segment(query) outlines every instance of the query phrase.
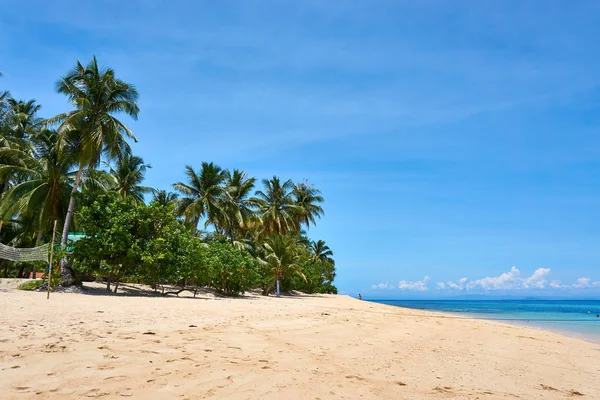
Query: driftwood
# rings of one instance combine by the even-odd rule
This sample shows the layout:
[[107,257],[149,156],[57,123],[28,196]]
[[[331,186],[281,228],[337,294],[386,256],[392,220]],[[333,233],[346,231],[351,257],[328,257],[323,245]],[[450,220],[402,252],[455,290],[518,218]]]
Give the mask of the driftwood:
[[171,295],[175,295],[178,297],[181,292],[188,291],[194,294],[194,298],[197,296],[198,292],[198,288],[196,287],[187,287],[179,288],[179,290],[173,291],[169,291],[165,292],[164,289],[164,285],[162,295],[164,296]]

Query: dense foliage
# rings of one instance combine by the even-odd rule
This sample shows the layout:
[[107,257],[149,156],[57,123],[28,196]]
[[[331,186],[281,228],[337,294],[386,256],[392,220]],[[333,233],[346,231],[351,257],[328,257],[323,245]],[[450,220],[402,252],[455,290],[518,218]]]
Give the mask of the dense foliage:
[[[237,294],[259,287],[266,296],[273,291],[278,281],[283,290],[300,290],[308,292],[336,293],[334,255],[324,241],[311,241],[305,233],[323,214],[323,198],[319,190],[309,183],[282,179],[276,176],[262,180],[259,188],[256,179],[237,169],[229,170],[210,162],[202,162],[199,169],[185,165],[182,181],[172,184],[173,191],[155,189],[142,185],[149,166],[141,157],[132,154],[127,139],[138,141],[132,131],[119,120],[120,116],[139,117],[138,92],[134,86],[117,78],[113,69],[100,67],[95,57],[89,64],[76,63],[75,67],[57,82],[57,91],[68,98],[73,108],[50,118],[39,117],[40,106],[33,100],[15,100],[8,91],[0,91],[0,242],[16,247],[29,247],[50,241],[54,220],[59,224],[58,238],[65,250],[69,232],[83,232],[84,237],[73,244],[73,254],[59,251],[61,279],[65,286],[82,279],[100,279],[116,290],[119,282],[145,283],[157,288],[164,285],[186,288],[210,287],[227,294]],[[43,263],[16,264],[0,259],[3,276],[25,277],[31,271],[44,271]]]

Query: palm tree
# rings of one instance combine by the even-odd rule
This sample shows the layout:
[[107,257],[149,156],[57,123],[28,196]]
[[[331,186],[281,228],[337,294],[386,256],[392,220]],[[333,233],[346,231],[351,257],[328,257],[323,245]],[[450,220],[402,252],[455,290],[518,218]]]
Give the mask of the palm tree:
[[[61,239],[62,247],[66,245],[75,206],[75,197],[84,168],[94,169],[99,165],[102,155],[109,160],[119,159],[131,152],[126,137],[138,141],[129,128],[113,115],[124,114],[136,120],[140,109],[137,104],[138,93],[135,87],[115,77],[114,71],[109,68],[100,68],[95,58],[85,67],[78,61],[73,69],[59,80],[56,86],[58,92],[66,95],[74,107],[74,110],[60,114],[46,121],[46,126],[56,125],[63,147],[77,155],[78,169],[76,173]],[[73,272],[66,258],[60,261],[64,284],[69,285],[74,282]]]
[[275,234],[267,238],[263,244],[263,254],[259,259],[263,264],[269,268],[269,273],[271,280],[266,286],[262,294],[267,296],[272,290],[277,283],[278,290],[280,281],[286,277],[294,274],[299,275],[306,282],[306,278],[302,272],[302,268],[299,264],[302,258],[302,253],[296,241],[296,237]]
[[291,180],[287,180],[282,184],[280,179],[275,176],[270,180],[264,179],[262,182],[265,187],[264,191],[259,190],[255,194],[257,197],[253,199],[253,203],[256,204],[262,224],[264,234],[285,234],[299,231],[299,225],[297,216],[300,209],[295,203],[292,193],[294,186]]
[[221,223],[226,236],[233,241],[241,238],[244,233],[256,219],[253,208],[255,203],[248,197],[253,190],[256,179],[248,176],[245,172],[235,169],[232,172],[226,171],[225,190],[226,197],[224,202],[225,218]]
[[305,182],[294,185],[292,193],[295,199],[295,202],[298,207],[297,219],[299,224],[305,224],[308,230],[311,223],[316,226],[316,218],[320,218],[324,212],[323,208],[317,203],[322,203],[325,199],[321,196],[321,192],[312,185]]
[[0,219],[10,218],[19,214],[31,222],[37,232],[36,246],[41,239],[43,234],[49,231],[54,220],[64,221],[67,209],[75,173],[72,169],[75,165],[75,161],[59,150],[57,132],[43,131],[35,136],[34,147],[34,153],[15,148],[6,148],[0,149],[0,158],[4,161],[0,168],[0,174],[7,172],[14,174],[21,174],[23,179],[12,186],[2,198]]
[[[36,117],[36,113],[41,107],[35,104],[35,100],[26,101],[18,101],[9,97],[5,99],[0,98],[0,134],[1,132],[0,142],[1,148],[21,149],[30,153],[33,151],[31,137],[37,133],[41,119]],[[0,194],[10,186],[11,182],[17,179],[8,169],[4,173],[0,173]],[[6,164],[6,160],[0,159],[0,164]],[[3,157],[8,156],[5,153]]]
[[12,98],[8,98],[7,103],[9,107],[8,114],[6,121],[11,134],[11,139],[23,146],[31,135],[35,134],[42,120],[35,116],[42,106],[36,104],[35,100],[24,101],[22,100],[18,101]]
[[[9,91],[4,90],[6,91],[0,91],[0,130],[4,124],[4,120],[7,107],[7,99],[11,97]],[[3,75],[1,71],[0,72],[0,77]],[[2,132],[1,129],[0,132]]]
[[321,262],[332,263],[334,262],[333,257],[333,253],[323,240],[316,241],[311,241],[308,248],[311,253],[311,258],[313,262]]
[[136,201],[140,203],[144,203],[144,194],[154,191],[149,187],[141,185],[145,177],[146,170],[152,167],[148,164],[144,164],[143,159],[140,157],[127,154],[117,161],[116,168],[110,167],[110,174],[114,180],[114,189],[122,198],[131,197]]
[[178,197],[176,193],[170,192],[165,191],[167,190],[158,190],[153,192],[153,201],[156,202],[161,205],[164,206],[175,203]]
[[179,201],[179,211],[185,218],[185,222],[193,226],[196,234],[198,231],[198,224],[201,219],[206,218],[205,227],[212,223],[219,230],[219,220],[222,220],[224,211],[222,203],[224,194],[224,189],[222,185],[226,177],[226,172],[220,167],[212,163],[203,162],[201,168],[200,172],[197,172],[189,165],[184,168],[188,183],[178,182],[173,185],[173,188],[186,196]]

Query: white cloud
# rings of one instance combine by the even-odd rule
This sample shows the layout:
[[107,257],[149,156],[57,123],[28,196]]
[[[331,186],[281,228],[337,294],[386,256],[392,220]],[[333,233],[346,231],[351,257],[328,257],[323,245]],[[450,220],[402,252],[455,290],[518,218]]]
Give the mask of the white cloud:
[[550,287],[554,288],[569,289],[585,289],[589,288],[600,287],[600,281],[591,282],[591,278],[583,277],[577,279],[576,282],[570,285],[566,284],[562,284],[560,280],[555,280],[550,283]]
[[447,282],[447,286],[449,289],[458,290],[463,290],[468,280],[469,279],[465,277],[456,282],[452,282],[452,281]]
[[576,282],[572,285],[570,286],[573,288],[579,288],[577,289],[584,288],[588,288],[592,285],[591,283],[591,279],[586,277],[581,277],[583,278],[578,278]]
[[[596,288],[600,287],[600,281],[593,281],[587,277],[578,278],[574,284],[564,284],[559,280],[548,281],[548,277],[551,270],[548,268],[537,268],[531,276],[521,277],[521,273],[519,269],[513,266],[509,271],[494,277],[487,277],[470,281],[465,277],[455,281],[441,282],[437,282],[435,287],[439,290],[456,290],[460,291],[465,290],[469,291],[479,289],[486,291],[503,290],[515,290],[538,289],[552,288],[553,289],[581,289]],[[397,288],[403,290],[424,291],[428,290],[429,277],[425,276],[423,280],[415,281],[411,281],[401,280],[398,284]],[[387,282],[376,285],[372,285],[372,289],[395,289],[395,286]]]
[[394,285],[393,284],[389,284],[389,282],[385,282],[387,283],[380,283],[375,285],[375,284],[370,287],[373,289],[393,289],[394,287]]
[[428,290],[428,289],[427,285],[430,279],[427,275],[422,279],[424,280],[416,281],[409,281],[403,280],[399,282],[398,287],[399,289],[403,290],[424,291]]
[[537,288],[541,289],[545,288],[545,287],[548,282],[545,278],[547,277],[550,272],[550,268],[538,268],[532,276],[523,280],[523,289],[532,288]]
[[474,281],[469,282],[467,285],[468,290],[474,289],[478,287],[485,290],[508,290],[513,289],[520,288],[522,281],[520,277],[520,272],[517,268],[513,266],[509,272],[504,273],[497,277],[487,277]]
[[550,282],[550,287],[555,288],[560,288],[562,287],[561,282],[560,280],[554,280]]

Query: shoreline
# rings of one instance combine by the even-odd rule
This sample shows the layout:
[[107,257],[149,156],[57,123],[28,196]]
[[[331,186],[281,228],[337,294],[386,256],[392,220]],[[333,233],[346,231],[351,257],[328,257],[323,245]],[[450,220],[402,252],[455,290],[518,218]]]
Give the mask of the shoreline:
[[0,335],[0,391],[6,399],[78,399],[88,397],[111,399],[126,397],[137,399],[189,398],[274,399],[278,398],[299,399],[312,398],[371,399],[415,398],[424,399],[457,398],[503,399],[507,397],[562,399],[580,393],[589,398],[600,398],[600,391],[593,383],[600,374],[600,353],[593,344],[553,333],[488,320],[447,318],[447,314],[410,309],[331,295],[301,295],[277,298],[252,295],[238,299],[209,297],[198,298],[152,297],[54,293],[48,302],[44,293],[9,291],[0,293],[0,308],[4,310]]
[[[592,333],[575,330],[561,328],[557,326],[544,326],[543,323],[547,321],[539,321],[535,319],[503,318],[486,317],[485,315],[473,313],[473,314],[457,311],[428,309],[422,308],[413,308],[402,305],[395,305],[384,303],[387,300],[363,300],[365,301],[377,304],[382,304],[405,309],[418,311],[444,314],[449,316],[456,315],[469,319],[476,319],[504,323],[509,325],[528,328],[542,331],[555,333],[567,337],[580,339],[600,346],[600,332],[596,334]],[[600,325],[600,321],[588,321],[583,320],[579,321],[554,321],[552,322],[565,323],[573,322],[580,323],[588,323]],[[542,322],[537,325],[536,322]]]

